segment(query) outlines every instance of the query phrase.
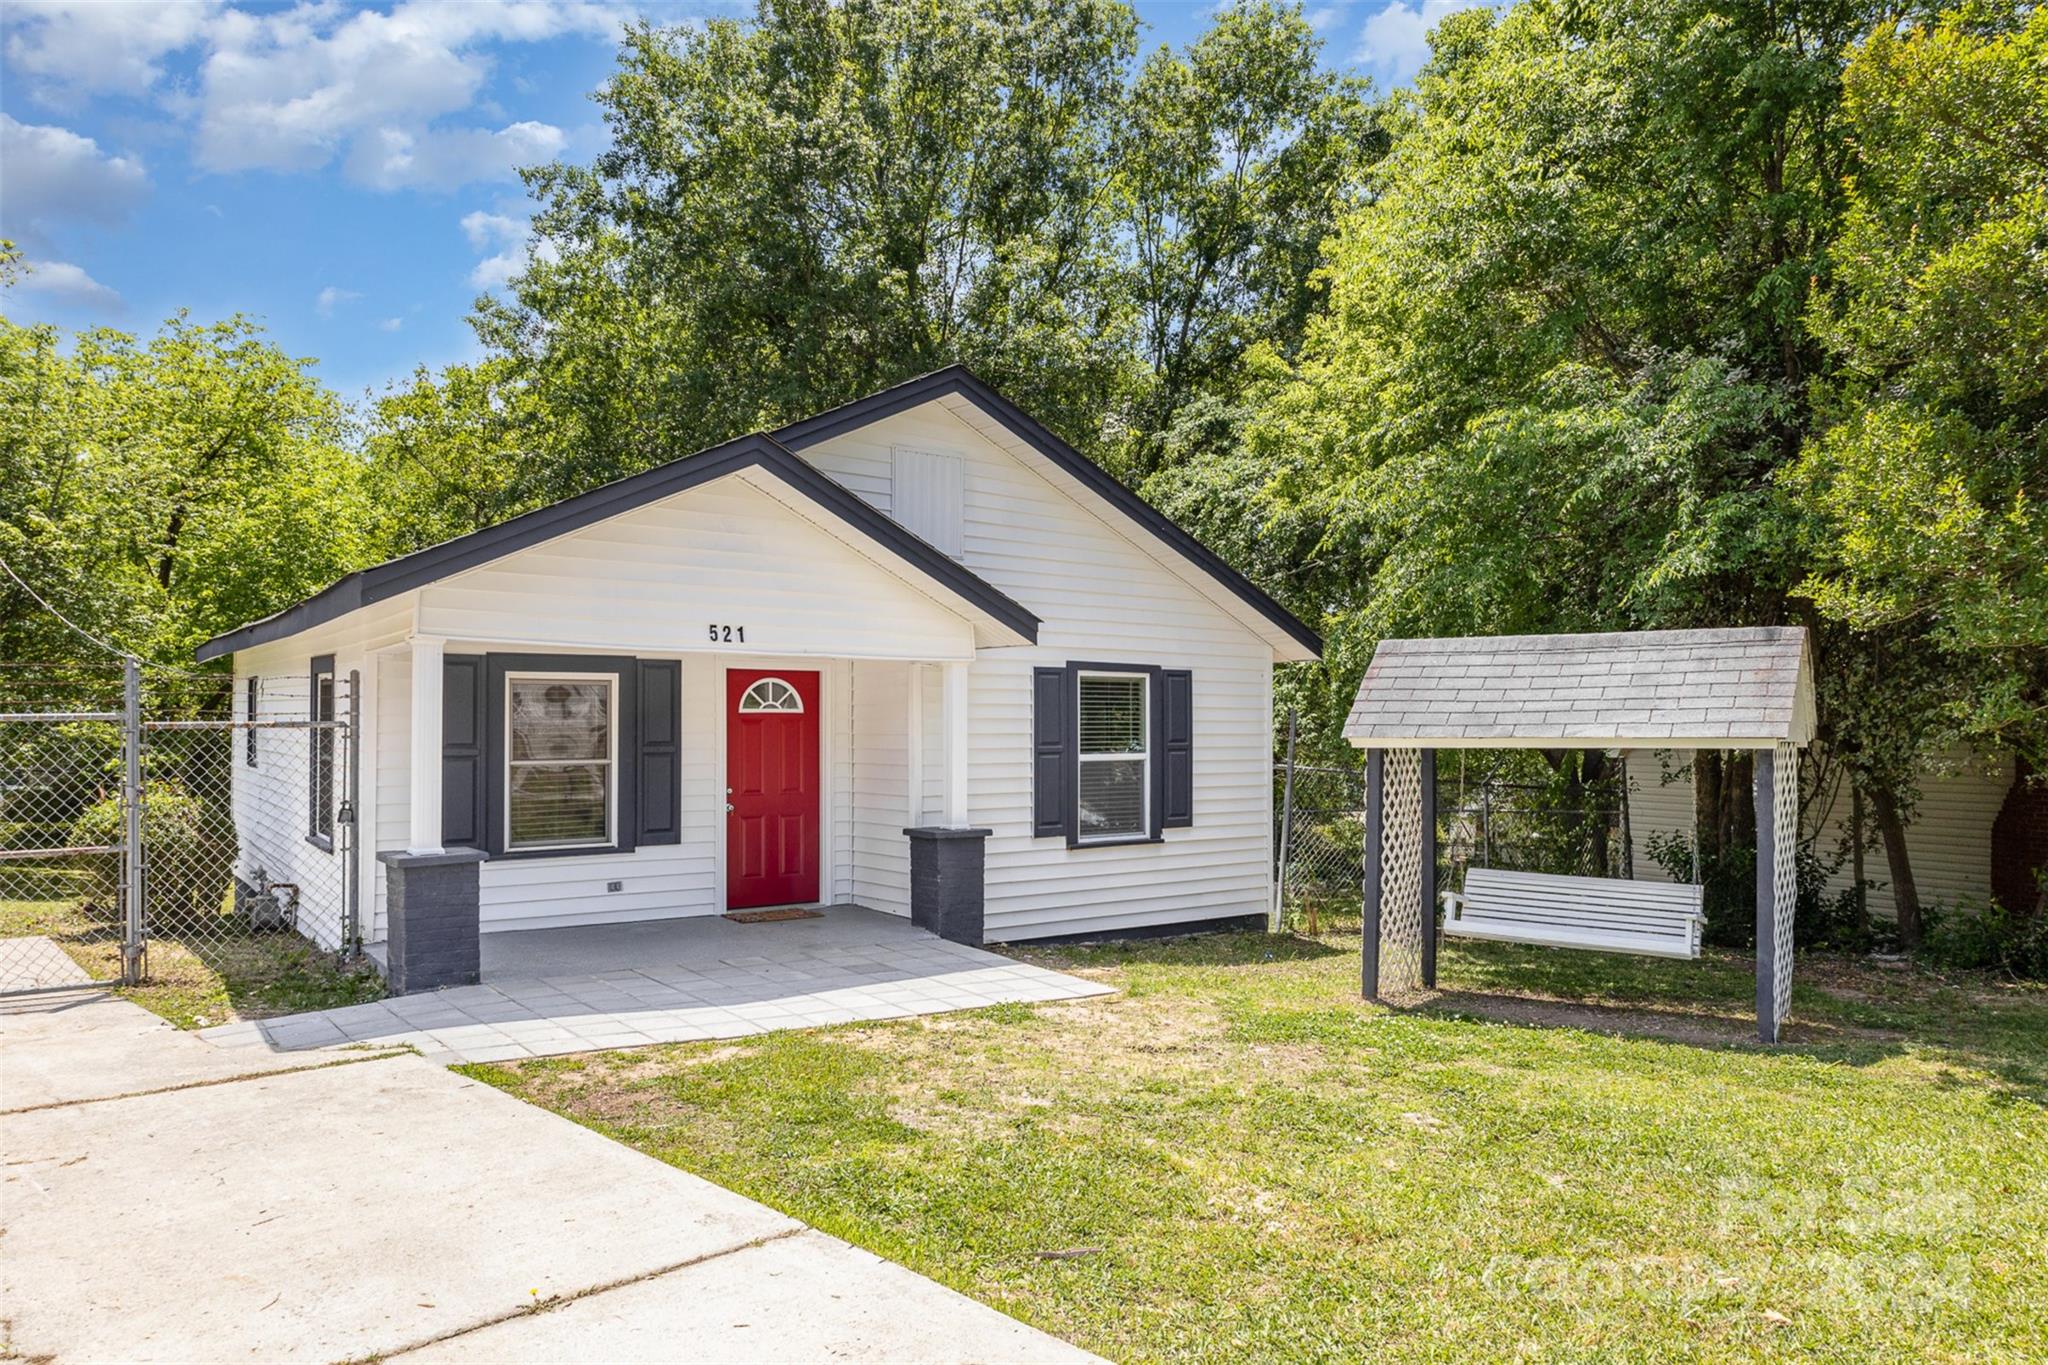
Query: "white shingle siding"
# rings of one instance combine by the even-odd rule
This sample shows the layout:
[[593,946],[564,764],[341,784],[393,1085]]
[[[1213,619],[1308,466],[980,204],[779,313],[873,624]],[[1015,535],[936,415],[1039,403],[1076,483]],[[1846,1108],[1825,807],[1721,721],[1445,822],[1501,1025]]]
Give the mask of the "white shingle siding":
[[1550,740],[1555,742],[1725,738],[1738,747],[1784,739],[1803,744],[1812,735],[1811,684],[1803,631],[1797,628],[1625,632],[1604,634],[1393,640],[1379,642],[1344,729],[1354,745]]
[[[1952,904],[1963,898],[1983,899],[1989,896],[1992,825],[2013,779],[2009,759],[1989,759],[1962,749],[1945,754],[1927,766],[1920,777],[1920,798],[1906,832],[1908,854],[1922,901]],[[1670,880],[1647,851],[1652,834],[1687,838],[1694,812],[1694,789],[1690,773],[1692,751],[1635,751],[1628,756],[1630,796],[1629,816],[1635,875],[1648,880]],[[1821,809],[1810,809],[1807,817],[1820,819],[1817,852],[1831,862],[1838,849],[1846,848],[1852,823],[1850,796],[1845,785]],[[1895,916],[1888,865],[1872,824],[1865,832],[1873,844],[1864,855],[1871,913],[1884,918]],[[1831,894],[1847,890],[1854,882],[1853,863],[1846,858],[1827,884]],[[1666,784],[1660,773],[1679,774]]]

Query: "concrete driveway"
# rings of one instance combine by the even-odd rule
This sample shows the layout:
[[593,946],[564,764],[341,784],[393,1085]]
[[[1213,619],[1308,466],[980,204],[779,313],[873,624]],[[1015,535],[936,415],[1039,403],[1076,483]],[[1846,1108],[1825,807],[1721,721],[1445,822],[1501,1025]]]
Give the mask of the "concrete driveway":
[[112,997],[84,994],[0,1005],[0,1323],[0,1357],[58,1360],[778,1360],[1076,1361],[1093,1357],[991,1309],[762,1206],[405,1052],[279,1053],[214,1047]]

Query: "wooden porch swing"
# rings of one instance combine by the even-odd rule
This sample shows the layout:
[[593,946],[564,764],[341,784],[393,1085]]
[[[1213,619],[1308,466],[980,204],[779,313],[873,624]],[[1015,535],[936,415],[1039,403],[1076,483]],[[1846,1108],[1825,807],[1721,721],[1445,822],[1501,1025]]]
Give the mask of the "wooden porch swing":
[[1704,887],[1700,884],[1695,831],[1692,863],[1695,880],[1687,884],[1492,868],[1490,838],[1480,841],[1482,864],[1466,867],[1461,890],[1441,892],[1443,933],[1482,940],[1697,960],[1705,924]]
[[[1797,628],[1734,629],[1381,641],[1344,727],[1348,741],[1367,752],[1362,988],[1370,999],[1434,987],[1437,937],[1435,757],[1439,748],[1745,749],[1754,751],[1757,824],[1757,1013],[1760,1038],[1775,1043],[1791,997],[1798,755],[1815,729],[1811,671],[1805,632]],[[1687,959],[1698,958],[1704,918],[1695,847],[1695,881],[1688,885],[1468,867],[1462,889],[1444,892],[1442,933],[1487,940]]]

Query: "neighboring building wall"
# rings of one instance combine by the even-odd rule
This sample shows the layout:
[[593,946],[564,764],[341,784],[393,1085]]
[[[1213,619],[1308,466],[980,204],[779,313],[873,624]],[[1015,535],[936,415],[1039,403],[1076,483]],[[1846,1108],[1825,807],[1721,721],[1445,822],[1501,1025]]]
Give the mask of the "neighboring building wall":
[[[981,650],[971,673],[970,823],[988,827],[986,930],[995,942],[1264,913],[1270,896],[1271,647],[1135,542],[1142,533],[1111,526],[1012,454],[937,404],[928,404],[812,447],[804,457],[887,513],[898,447],[960,457],[964,467],[963,563],[1043,618],[1038,646]],[[1167,830],[1161,843],[1069,850],[1061,839],[1031,837],[1032,668],[1072,660],[1192,668],[1195,706],[1195,815],[1193,827]],[[938,808],[943,757],[926,763],[930,809]],[[927,711],[926,752],[942,732],[937,706]]]
[[[1990,894],[1991,827],[2011,782],[2010,760],[1991,760],[1961,750],[1944,756],[1922,775],[1920,797],[1905,840],[1922,901],[1951,903],[1963,898],[1983,899]],[[1694,813],[1689,751],[1637,751],[1628,756],[1631,795],[1630,826],[1635,876],[1647,879],[1670,880],[1646,849],[1653,830],[1668,834],[1688,830]],[[1845,785],[1818,814],[1820,822],[1817,851],[1828,860],[1847,847],[1852,822],[1849,795]],[[1896,914],[1882,848],[1871,842],[1864,857],[1871,913],[1886,918]],[[1853,867],[1848,858],[1828,882],[1831,893],[1853,886]],[[1660,758],[1663,769],[1685,774],[1669,784],[1660,783]],[[1865,837],[1875,840],[1874,828]]]

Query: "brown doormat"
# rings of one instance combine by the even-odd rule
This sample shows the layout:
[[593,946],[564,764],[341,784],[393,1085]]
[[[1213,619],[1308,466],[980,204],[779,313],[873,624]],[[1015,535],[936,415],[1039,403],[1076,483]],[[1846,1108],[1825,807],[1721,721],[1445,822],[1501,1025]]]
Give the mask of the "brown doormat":
[[761,910],[726,913],[723,917],[737,923],[750,924],[819,918],[823,917],[820,911],[795,908]]

